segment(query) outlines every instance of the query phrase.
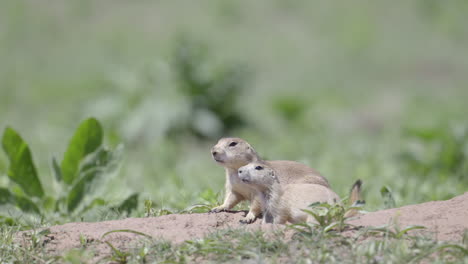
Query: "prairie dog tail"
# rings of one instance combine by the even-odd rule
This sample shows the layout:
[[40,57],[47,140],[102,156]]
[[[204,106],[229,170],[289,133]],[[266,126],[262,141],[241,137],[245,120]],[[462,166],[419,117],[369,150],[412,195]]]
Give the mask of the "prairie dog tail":
[[353,205],[356,202],[361,200],[361,190],[362,182],[359,178],[353,185],[350,191],[349,200],[349,205]]
[[[357,202],[360,201],[360,202],[364,202],[365,201],[361,199],[361,190],[362,182],[359,178],[353,185],[350,191],[349,199],[348,201],[348,205],[351,206]],[[352,209],[345,214],[345,217],[349,217],[354,216],[359,212],[355,209]]]

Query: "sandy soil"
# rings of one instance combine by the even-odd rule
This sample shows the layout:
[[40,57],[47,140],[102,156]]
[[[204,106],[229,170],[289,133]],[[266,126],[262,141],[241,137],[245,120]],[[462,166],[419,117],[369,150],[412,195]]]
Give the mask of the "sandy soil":
[[[45,239],[46,250],[53,254],[59,254],[73,248],[80,248],[83,241],[90,242],[99,255],[106,255],[111,251],[104,242],[109,240],[114,246],[124,249],[132,245],[133,241],[141,240],[142,236],[131,233],[120,232],[101,237],[108,231],[123,229],[129,229],[141,232],[156,238],[160,238],[178,243],[191,239],[200,238],[211,232],[227,228],[245,228],[251,230],[257,229],[270,230],[272,225],[261,225],[261,220],[249,225],[244,225],[239,223],[245,212],[223,212],[214,214],[195,214],[171,215],[148,218],[131,218],[119,220],[91,223],[71,223],[50,227],[50,233]],[[447,201],[437,201],[368,213],[350,221],[350,223],[359,226],[379,226],[396,222],[402,227],[410,225],[422,225],[427,227],[427,232],[438,240],[461,241],[464,230],[468,229],[468,192]],[[27,239],[27,231],[21,233],[19,239]]]
[[393,223],[397,223],[401,228],[409,225],[421,225],[426,227],[427,232],[431,233],[432,237],[438,240],[451,241],[461,241],[465,229],[468,229],[468,191],[466,193],[446,201],[435,201],[412,205],[369,213],[362,216],[355,220],[349,221],[352,224],[362,226],[379,226]]

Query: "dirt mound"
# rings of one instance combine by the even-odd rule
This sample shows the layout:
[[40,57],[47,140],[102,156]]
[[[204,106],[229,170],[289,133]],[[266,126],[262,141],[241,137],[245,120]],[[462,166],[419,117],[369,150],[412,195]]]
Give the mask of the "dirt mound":
[[101,237],[106,233],[110,231],[121,230],[130,230],[143,233],[157,239],[166,240],[178,243],[188,240],[202,237],[209,233],[219,229],[236,228],[240,227],[253,229],[261,226],[260,221],[248,226],[238,223],[244,216],[246,212],[232,212],[193,214],[174,214],[157,217],[141,218],[129,218],[121,220],[116,220],[100,222],[91,222],[69,223],[58,226],[53,226],[49,228],[50,232],[46,237],[46,249],[52,252],[63,252],[72,248],[80,248],[83,241],[92,242],[99,242],[96,244],[102,244],[103,248],[97,245],[96,249],[100,251],[108,249],[107,245],[102,242],[109,241],[115,246],[121,248],[125,248],[132,240],[145,238],[143,236],[129,232],[117,232]]
[[428,202],[420,204],[412,205],[369,213],[361,216],[357,219],[350,221],[351,224],[362,226],[380,226],[395,223],[402,227],[413,225],[421,225],[426,227],[427,232],[432,233],[433,237],[438,240],[453,241],[461,241],[465,229],[468,229],[468,191],[466,193],[446,201],[438,201]]
[[[178,243],[191,239],[201,238],[211,232],[228,228],[262,229],[267,230],[271,229],[273,225],[261,225],[260,221],[250,225],[239,224],[239,220],[243,218],[246,212],[224,212],[213,214],[195,214],[171,215],[148,218],[131,218],[120,220],[91,223],[71,223],[50,227],[50,232],[45,239],[46,250],[53,254],[59,254],[73,248],[79,248],[85,243],[91,243],[93,250],[97,251],[98,255],[109,253],[110,249],[104,242],[108,241],[118,248],[128,248],[132,242],[141,239],[141,235],[125,232],[118,232],[110,234],[104,238],[101,237],[107,232],[115,230],[134,230],[148,235]],[[402,227],[409,225],[421,225],[426,226],[428,231],[434,234],[435,239],[442,240],[460,241],[465,229],[468,229],[468,193],[446,201],[437,201],[369,213],[349,222],[358,226],[379,226],[391,223],[395,221]],[[20,237],[24,237],[29,232],[25,231]]]

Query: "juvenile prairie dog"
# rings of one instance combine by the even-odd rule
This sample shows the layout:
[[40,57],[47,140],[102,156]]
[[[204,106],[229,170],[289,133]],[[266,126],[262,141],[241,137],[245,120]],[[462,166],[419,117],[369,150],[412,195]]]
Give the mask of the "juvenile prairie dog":
[[[272,167],[264,163],[254,162],[242,167],[238,171],[241,181],[251,186],[257,190],[262,200],[263,216],[263,223],[267,223],[284,224],[288,222],[295,224],[300,222],[313,221],[310,216],[300,209],[307,209],[310,204],[317,202],[326,202],[332,204],[340,201],[339,196],[332,190],[328,187],[317,184],[280,184],[280,175]],[[360,190],[361,182],[359,179],[352,187],[350,199],[352,203],[358,200]]]
[[316,184],[325,187],[329,187],[328,181],[313,169],[301,163],[290,161],[281,160],[273,161],[266,161],[262,160],[255,150],[244,140],[240,138],[221,138],[218,142],[211,150],[212,158],[219,164],[224,167],[226,172],[225,195],[224,203],[220,206],[213,208],[210,212],[218,212],[228,210],[232,208],[243,200],[247,200],[251,203],[249,212],[241,222],[244,223],[251,223],[263,212],[262,200],[255,188],[241,181],[238,175],[238,169],[252,162],[262,162],[273,168],[278,173],[281,183],[289,184],[294,183],[300,184],[301,183]]

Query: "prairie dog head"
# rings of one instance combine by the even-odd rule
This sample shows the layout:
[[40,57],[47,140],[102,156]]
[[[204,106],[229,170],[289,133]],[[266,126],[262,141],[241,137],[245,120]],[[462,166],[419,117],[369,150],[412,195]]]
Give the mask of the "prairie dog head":
[[221,165],[227,168],[231,168],[236,170],[243,166],[248,164],[251,162],[260,160],[259,159],[258,155],[255,151],[245,140],[238,138],[223,138],[218,141],[218,143],[211,149],[211,153],[214,160]]
[[268,190],[275,182],[278,182],[278,178],[274,169],[263,163],[257,162],[253,162],[249,164],[238,169],[238,174],[240,179],[245,183],[250,184],[254,187],[260,191]]

